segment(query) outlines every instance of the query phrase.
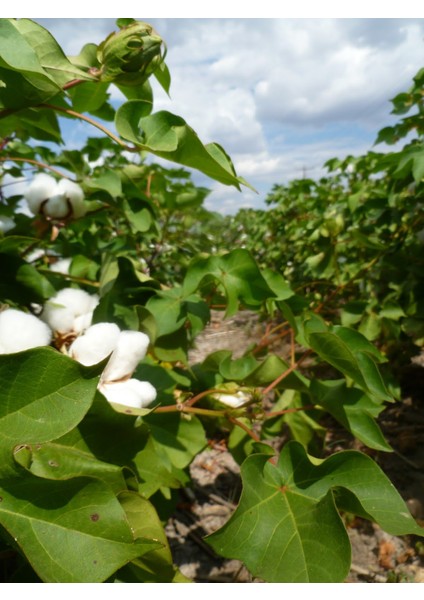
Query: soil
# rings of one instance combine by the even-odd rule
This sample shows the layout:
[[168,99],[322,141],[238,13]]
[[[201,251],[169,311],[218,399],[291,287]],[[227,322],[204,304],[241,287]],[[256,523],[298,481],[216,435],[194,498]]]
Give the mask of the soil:
[[[224,439],[210,442],[210,447],[196,457],[191,466],[192,487],[181,491],[181,500],[166,527],[175,563],[186,577],[201,583],[227,583],[260,582],[251,575],[241,562],[219,558],[203,540],[205,536],[221,527],[235,510],[241,489],[240,468],[226,448]],[[363,446],[330,418],[325,424],[328,429],[327,444],[334,451],[351,448],[363,451],[372,456],[393,483],[406,502],[413,516],[424,526],[424,396],[422,392],[424,381],[424,354],[404,369],[401,380],[402,400],[388,407],[380,416],[379,425],[395,452],[391,453],[371,451]],[[371,583],[403,582],[424,583],[424,542],[415,536],[395,537],[387,534],[376,525],[360,518],[355,518],[346,524],[352,547],[352,566],[346,582],[353,583]],[[196,363],[215,350],[224,348],[233,351],[233,357],[240,356],[252,342],[257,342],[263,332],[263,327],[256,315],[245,311],[231,319],[223,320],[221,313],[214,313],[210,324],[199,338],[196,348],[191,352],[190,361]],[[278,442],[282,445],[286,441],[283,436]]]

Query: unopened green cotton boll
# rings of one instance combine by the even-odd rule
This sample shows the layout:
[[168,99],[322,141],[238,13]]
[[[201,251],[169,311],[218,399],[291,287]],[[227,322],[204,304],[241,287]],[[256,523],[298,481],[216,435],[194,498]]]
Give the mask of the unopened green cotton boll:
[[149,24],[139,21],[135,21],[108,36],[98,47],[97,58],[101,65],[101,80],[107,82],[113,81],[118,84],[129,86],[142,85],[163,61],[163,55],[162,50],[163,40]]
[[122,382],[113,382],[109,383],[105,382],[100,383],[98,389],[106,398],[109,402],[119,404],[133,408],[144,408],[150,405],[156,399],[157,393],[155,388],[148,382],[135,379],[130,379]]
[[49,327],[39,319],[33,315],[14,309],[9,309],[0,313],[0,354],[6,354],[13,353],[41,346],[48,346],[52,338],[52,333]]
[[117,344],[121,332],[118,326],[113,323],[98,323],[90,327],[86,330],[85,334],[75,339],[69,349],[69,355],[82,364],[86,366],[91,366],[102,361],[113,352]]

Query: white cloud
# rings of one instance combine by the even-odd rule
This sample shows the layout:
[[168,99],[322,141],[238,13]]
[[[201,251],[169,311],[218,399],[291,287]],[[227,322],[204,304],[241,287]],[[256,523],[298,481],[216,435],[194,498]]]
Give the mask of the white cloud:
[[[410,85],[412,77],[424,63],[424,19],[148,19],[168,44],[167,62],[172,75],[171,100],[155,84],[155,110],[165,109],[182,116],[197,132],[203,142],[215,141],[223,145],[233,158],[237,171],[262,193],[258,196],[244,191],[242,202],[261,205],[264,196],[274,184],[306,173],[310,176],[322,173],[321,164],[330,157],[364,152],[371,146],[379,129],[390,122],[390,98]],[[114,20],[96,19],[42,20],[69,53],[77,53],[84,43],[101,41],[115,27]],[[240,195],[230,188],[207,182],[214,190],[207,203],[226,212],[241,204]],[[75,128],[72,146],[78,132]]]

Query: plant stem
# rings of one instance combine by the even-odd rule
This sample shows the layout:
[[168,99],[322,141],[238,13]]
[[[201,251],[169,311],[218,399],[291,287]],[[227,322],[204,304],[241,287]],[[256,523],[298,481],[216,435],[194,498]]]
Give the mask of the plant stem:
[[268,413],[267,412],[264,416],[265,421],[267,419],[276,417],[284,414],[293,413],[301,411],[312,410],[316,408],[316,406],[311,404],[312,405],[307,405],[303,407],[291,408],[281,410]]
[[33,164],[41,168],[47,169],[53,172],[63,178],[68,179],[72,181],[72,179],[68,176],[51,166],[47,164],[33,159],[16,157],[0,157],[0,162],[21,162]]
[[312,353],[312,349],[307,349],[298,361],[294,363],[284,372],[271,383],[262,393],[265,395],[273,389],[284,379],[298,367],[308,355]]
[[246,425],[235,418],[230,416],[226,416],[230,422],[244,430],[255,442],[260,442],[260,439],[255,432],[254,432]]
[[100,130],[104,133],[114,141],[126,150],[130,152],[137,152],[140,150],[136,147],[129,146],[112,132],[100,123],[91,118],[84,115],[75,111],[51,104],[44,103],[39,105],[40,107],[44,108],[48,108],[56,111],[61,112],[70,116],[76,117],[87,122]]

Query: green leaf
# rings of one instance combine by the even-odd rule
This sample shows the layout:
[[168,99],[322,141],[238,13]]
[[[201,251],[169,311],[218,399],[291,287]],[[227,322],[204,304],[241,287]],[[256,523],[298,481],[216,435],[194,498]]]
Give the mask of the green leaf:
[[261,273],[255,261],[247,250],[238,249],[221,256],[212,256],[208,258],[198,258],[193,260],[188,269],[183,286],[186,293],[191,293],[200,288],[203,279],[211,276],[217,280],[224,288],[227,300],[227,309],[226,316],[231,316],[237,312],[240,300],[246,308],[258,308],[266,299],[275,297],[274,293],[270,288]]
[[92,477],[105,482],[116,494],[127,489],[127,485],[122,468],[118,466],[98,460],[90,453],[58,443],[49,443],[45,444],[27,445],[18,447],[14,453],[14,458],[19,464],[38,477],[56,480],[65,480],[77,477]]
[[74,428],[82,419],[90,407],[95,394],[101,368],[86,368],[69,358],[50,348],[40,348],[15,354],[0,356],[0,379],[2,383],[0,390],[0,476],[7,476],[18,470],[13,458],[13,451],[16,445],[37,444],[54,440]]
[[90,82],[85,82],[84,84],[73,87],[68,90],[68,93],[71,98],[73,107],[74,110],[80,113],[89,112],[94,112],[100,109],[108,99],[109,95],[107,92],[108,84],[97,82],[98,83]]
[[107,192],[113,198],[122,195],[122,189],[121,180],[119,174],[115,170],[104,168],[102,172],[98,177],[93,177],[85,180],[85,185],[91,189],[96,190],[103,190]]
[[142,149],[161,157],[198,170],[224,184],[233,185],[239,189],[241,184],[251,187],[241,178],[236,175],[232,162],[223,149],[216,144],[203,145],[194,131],[182,118],[166,111],[162,111],[149,115],[149,104],[142,100],[135,100],[127,102],[120,107],[116,114],[115,123],[118,133],[124,138],[136,144]]
[[35,51],[39,61],[43,68],[56,82],[61,87],[70,80],[76,79],[95,80],[94,76],[78,68],[69,61],[56,41],[50,33],[45,28],[31,20],[27,19],[20,19],[13,22],[16,28]]
[[192,461],[194,457],[206,447],[207,443],[204,430],[202,425],[198,418],[192,415],[189,416],[180,414],[158,414],[152,413],[145,421],[148,425],[152,435],[155,445],[162,450],[168,455],[172,465],[179,469],[183,469]]
[[308,333],[308,321],[305,326],[308,341],[311,347],[318,355],[354,381],[360,387],[379,403],[383,401],[393,402],[393,398],[387,390],[375,363],[375,359],[380,359],[380,353],[369,341],[358,332],[342,327],[335,327],[333,331]]
[[[207,538],[208,543],[224,557],[241,559],[253,574],[270,582],[342,582],[348,573],[350,565],[350,546],[348,537],[334,500],[339,488],[343,491],[339,497],[345,510],[360,509],[361,515],[375,520],[384,530],[393,535],[415,534],[422,536],[424,532],[413,520],[404,502],[379,467],[366,455],[353,451],[340,452],[323,461],[309,457],[300,443],[291,442],[284,447],[276,466],[269,461],[269,456],[251,455],[241,467],[243,489],[239,506],[225,526]],[[350,494],[343,494],[345,488]]]
[[172,583],[178,574],[178,570],[174,567],[170,548],[163,527],[154,507],[149,501],[137,494],[129,492],[124,492],[118,497],[124,508],[132,529],[136,536],[156,540],[161,543],[162,547],[153,550],[141,558],[136,559],[118,573],[117,577],[126,581],[137,581],[147,583]]
[[85,477],[64,481],[51,481],[28,476],[18,480],[4,481],[1,488],[0,522],[23,551],[34,569],[44,582],[81,583],[102,582],[125,563],[158,547],[158,542],[141,538],[137,539],[130,526],[123,508],[110,488],[100,481],[94,481]]
[[366,394],[355,388],[347,388],[345,380],[325,381],[312,380],[310,390],[316,403],[320,405],[357,438],[370,448],[391,453],[392,449],[385,439],[377,423],[376,419],[384,409],[384,405],[377,406]]

